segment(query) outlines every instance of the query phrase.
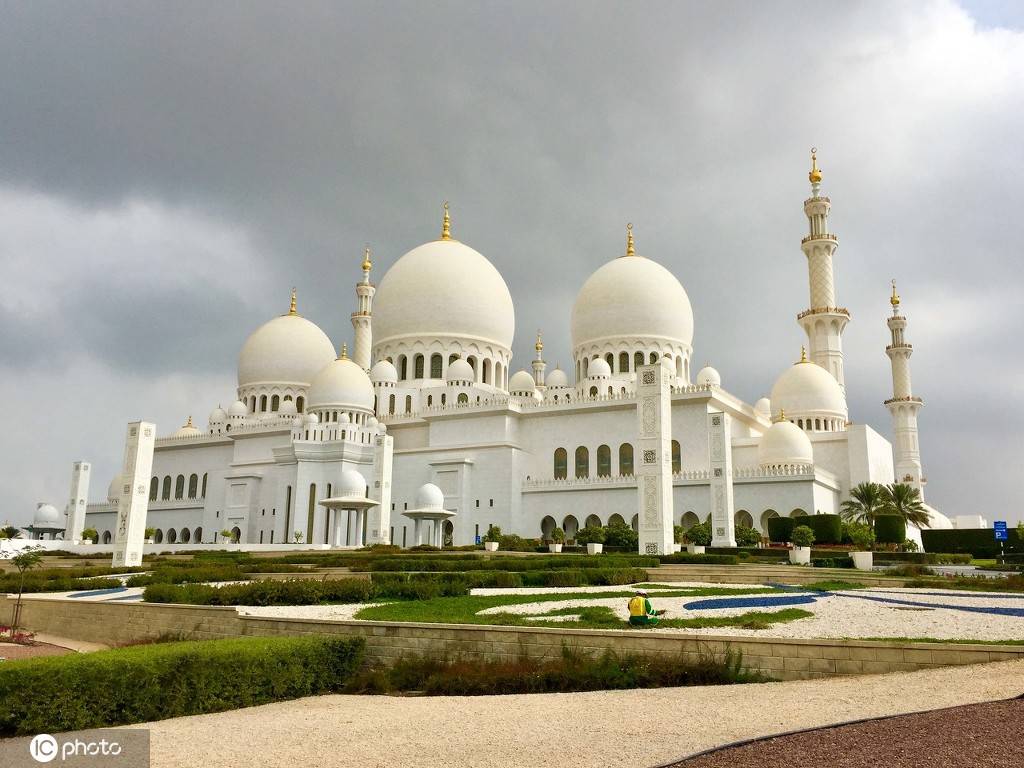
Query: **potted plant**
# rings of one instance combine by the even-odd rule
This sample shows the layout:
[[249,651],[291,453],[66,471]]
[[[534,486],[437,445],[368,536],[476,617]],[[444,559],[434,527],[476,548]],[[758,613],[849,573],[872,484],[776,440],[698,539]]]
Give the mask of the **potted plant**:
[[557,527],[551,531],[551,541],[548,545],[549,551],[553,553],[561,553],[565,538],[565,533],[561,528]]
[[304,537],[302,532],[297,530],[293,532],[293,543],[299,544],[302,543]]
[[692,526],[686,533],[684,537],[687,544],[686,548],[688,553],[695,554],[704,554],[707,546],[711,544],[712,537],[710,521]]
[[793,546],[789,552],[789,557],[791,564],[800,565],[810,565],[811,546],[815,539],[815,535],[812,529],[805,525],[801,525],[794,528],[790,536]]
[[499,547],[499,541],[502,534],[499,526],[490,525],[484,537],[484,547],[486,551],[491,552],[497,551]]
[[681,551],[685,538],[685,531],[681,525],[673,525],[673,547],[672,549],[673,553],[677,553]]
[[227,529],[220,530],[220,534],[224,544],[229,544],[233,543],[233,534],[231,530]]
[[603,546],[606,536],[606,532],[604,528],[600,526],[587,526],[577,533],[576,539],[578,543],[586,543],[588,554],[593,555],[603,553]]
[[97,544],[98,534],[96,528],[84,528],[81,534],[83,544]]
[[857,570],[873,570],[873,556],[872,549],[875,542],[875,534],[871,526],[865,524],[853,523],[848,527],[848,535],[856,550],[850,552],[850,556]]
[[152,527],[147,527],[144,533],[145,543],[150,544],[154,543],[154,538],[156,529]]

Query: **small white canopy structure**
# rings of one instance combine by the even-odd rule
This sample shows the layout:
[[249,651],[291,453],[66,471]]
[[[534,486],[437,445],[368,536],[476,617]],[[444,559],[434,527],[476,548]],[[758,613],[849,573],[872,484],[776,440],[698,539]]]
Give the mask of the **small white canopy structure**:
[[347,469],[342,472],[341,480],[337,488],[338,493],[330,498],[324,499],[318,502],[326,508],[333,519],[327,522],[333,532],[331,546],[345,546],[342,522],[348,517],[343,518],[341,512],[355,511],[355,536],[353,544],[357,547],[364,546],[364,523],[367,509],[380,503],[366,496],[366,481],[360,473],[351,469]]
[[421,539],[422,521],[431,521],[433,525],[429,543],[439,548],[443,545],[443,538],[442,534],[444,521],[456,516],[456,512],[444,509],[444,494],[435,484],[427,483],[418,490],[415,497],[416,508],[404,511],[403,515],[414,521],[414,546],[423,543]]

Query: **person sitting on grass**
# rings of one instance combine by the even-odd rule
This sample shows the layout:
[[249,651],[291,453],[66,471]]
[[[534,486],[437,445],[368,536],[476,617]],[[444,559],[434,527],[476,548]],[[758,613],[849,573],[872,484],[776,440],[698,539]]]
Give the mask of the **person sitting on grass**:
[[647,596],[647,592],[643,590],[637,590],[635,595],[630,600],[628,604],[629,614],[629,624],[635,626],[653,626],[658,624],[658,616],[664,613],[664,611],[655,612]]

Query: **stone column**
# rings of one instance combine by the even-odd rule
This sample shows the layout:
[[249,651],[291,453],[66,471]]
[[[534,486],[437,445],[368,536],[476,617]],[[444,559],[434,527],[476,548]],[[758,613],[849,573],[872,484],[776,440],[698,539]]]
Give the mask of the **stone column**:
[[712,536],[712,547],[736,547],[733,511],[733,495],[730,417],[722,412],[708,413],[709,454]]
[[82,461],[73,463],[69,498],[67,509],[67,519],[64,537],[66,541],[73,543],[81,540],[84,526],[91,472],[91,467],[89,463]]
[[637,399],[639,430],[637,444],[638,452],[633,463],[638,492],[639,554],[671,554],[673,547],[673,507],[671,453],[671,385],[674,375],[671,363],[663,359],[659,363],[639,367],[637,371]]
[[375,443],[371,497],[380,503],[368,510],[368,544],[390,544],[390,536],[393,448],[394,439],[389,434],[379,434],[374,439]]
[[343,539],[342,510],[338,509],[334,511],[334,525],[332,545],[335,546],[340,546],[344,543]]
[[112,567],[129,567],[141,565],[142,561],[149,493],[149,487],[155,442],[155,425],[147,422],[132,422],[128,424],[124,462],[118,507],[117,526],[114,541]]
[[413,546],[418,546],[421,542],[420,538],[421,532],[421,521],[418,517],[414,519],[414,525]]

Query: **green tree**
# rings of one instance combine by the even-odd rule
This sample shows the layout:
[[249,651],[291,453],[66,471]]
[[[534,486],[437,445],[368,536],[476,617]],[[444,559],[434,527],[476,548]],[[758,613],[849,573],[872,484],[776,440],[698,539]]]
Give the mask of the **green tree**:
[[884,503],[883,496],[884,487],[878,483],[870,482],[862,482],[850,490],[850,499],[842,503],[840,512],[845,520],[853,522],[860,522],[872,525],[876,517],[883,513],[883,507]]
[[902,483],[895,483],[882,488],[882,514],[887,514],[900,516],[909,524],[913,524],[919,528],[930,527],[930,516],[925,508],[918,489],[910,485]]
[[20,532],[18,528],[9,524],[5,524],[0,530],[5,534],[4,538],[10,539],[14,539],[19,537]]
[[26,572],[39,565],[42,560],[42,546],[27,547],[9,560],[18,571],[20,575],[18,596],[13,611],[10,630],[11,638],[15,637],[21,613],[23,590]]

